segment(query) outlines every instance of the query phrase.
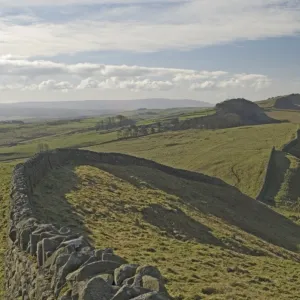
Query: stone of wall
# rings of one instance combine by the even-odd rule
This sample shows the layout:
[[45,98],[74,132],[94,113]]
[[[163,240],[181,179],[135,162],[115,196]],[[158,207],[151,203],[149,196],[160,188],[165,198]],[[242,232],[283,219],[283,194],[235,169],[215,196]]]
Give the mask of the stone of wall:
[[269,180],[272,170],[273,170],[273,166],[276,162],[275,161],[274,155],[276,150],[275,151],[275,147],[273,147],[271,151],[267,165],[265,170],[265,174],[263,182],[262,187],[256,198],[256,200],[258,200],[264,202],[267,190],[269,185],[270,179]]
[[289,153],[291,149],[297,145],[300,140],[300,130],[298,129],[296,133],[296,135],[295,139],[294,139],[287,143],[283,146],[282,151]]
[[126,165],[138,165],[158,169],[166,173],[175,175],[186,179],[200,181],[211,184],[224,185],[223,181],[197,173],[168,167],[152,161],[116,153],[97,153],[85,150],[71,149],[59,149],[38,154],[24,163],[17,165],[13,173],[12,181],[10,222],[8,248],[6,255],[6,287],[7,295],[5,299],[40,300],[50,300],[54,299],[69,300],[112,300],[171,299],[164,285],[164,280],[158,269],[152,266],[141,266],[130,264],[122,258],[113,253],[113,249],[95,249],[86,238],[67,228],[58,228],[53,224],[42,224],[38,222],[33,210],[32,197],[35,187],[50,170],[68,163],[87,164],[104,163]]

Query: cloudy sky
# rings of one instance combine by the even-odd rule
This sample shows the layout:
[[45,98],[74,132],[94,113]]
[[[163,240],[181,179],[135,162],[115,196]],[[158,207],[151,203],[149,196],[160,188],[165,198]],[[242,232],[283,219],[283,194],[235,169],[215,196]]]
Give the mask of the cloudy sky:
[[214,103],[232,97],[244,97],[254,101],[276,95],[300,92],[300,0],[127,0],[0,0],[0,102],[63,100],[105,99],[130,99],[162,97],[167,98],[187,98],[206,101]]

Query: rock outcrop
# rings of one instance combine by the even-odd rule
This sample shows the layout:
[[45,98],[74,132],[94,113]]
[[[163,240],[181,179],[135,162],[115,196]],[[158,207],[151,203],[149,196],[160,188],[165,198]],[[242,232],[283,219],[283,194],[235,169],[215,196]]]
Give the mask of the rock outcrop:
[[264,110],[255,103],[245,99],[239,98],[225,101],[217,104],[215,108],[216,112],[214,114],[206,116],[193,118],[183,121],[178,125],[177,129],[201,128],[210,129],[216,129],[236,127],[240,126],[255,125],[273,123],[279,123],[280,121],[271,118],[265,114]]
[[72,231],[68,228],[57,228],[55,224],[43,224],[35,214],[32,198],[36,186],[50,170],[68,163],[83,164],[105,163],[127,165],[132,164],[158,168],[167,173],[191,180],[201,181],[210,184],[225,185],[221,180],[200,174],[167,167],[154,162],[126,155],[113,153],[97,153],[89,151],[73,149],[58,149],[38,154],[23,164],[17,165],[13,173],[11,195],[11,205],[8,247],[6,254],[6,265],[5,269],[7,294],[5,299],[42,300],[60,299],[65,300],[105,300],[112,299],[116,300],[143,299],[170,299],[161,274],[158,269],[152,266],[142,266],[131,264],[114,253],[113,249],[95,249],[90,243],[86,237]]
[[216,114],[220,116],[225,116],[231,114],[239,117],[240,121],[242,125],[254,125],[259,124],[274,123],[278,121],[271,118],[267,116],[263,110],[255,103],[251,101],[241,98],[227,100],[216,105]]

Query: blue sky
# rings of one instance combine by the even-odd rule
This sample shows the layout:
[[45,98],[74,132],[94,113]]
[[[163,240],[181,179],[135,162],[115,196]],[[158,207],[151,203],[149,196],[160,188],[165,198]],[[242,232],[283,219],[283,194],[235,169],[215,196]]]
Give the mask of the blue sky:
[[142,0],[26,0],[26,6],[19,0],[0,0],[0,102],[61,100],[158,98],[190,98],[214,103],[232,97],[244,97],[254,101],[276,95],[300,92],[300,1],[262,0],[177,0],[154,1]]

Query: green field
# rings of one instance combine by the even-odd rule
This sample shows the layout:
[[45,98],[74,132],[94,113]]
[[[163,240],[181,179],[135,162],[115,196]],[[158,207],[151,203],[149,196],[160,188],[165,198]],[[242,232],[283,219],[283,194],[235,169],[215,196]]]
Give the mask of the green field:
[[221,178],[228,183],[237,187],[244,193],[252,197],[256,197],[262,185],[265,169],[271,149],[274,146],[278,149],[293,138],[297,129],[297,125],[288,123],[245,127],[216,130],[192,130],[172,132],[157,134],[141,138],[114,142],[88,148],[94,151],[121,152],[154,160],[171,166],[201,172],[213,176]]

